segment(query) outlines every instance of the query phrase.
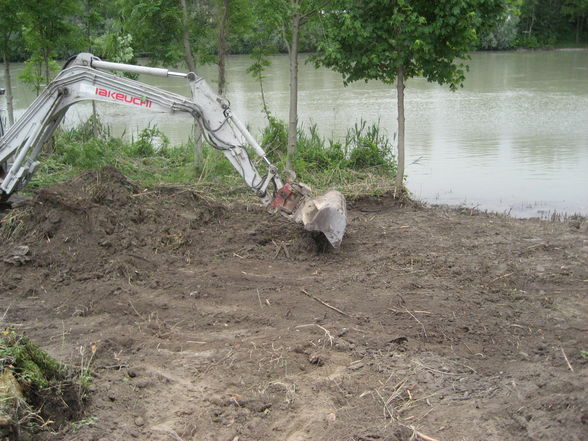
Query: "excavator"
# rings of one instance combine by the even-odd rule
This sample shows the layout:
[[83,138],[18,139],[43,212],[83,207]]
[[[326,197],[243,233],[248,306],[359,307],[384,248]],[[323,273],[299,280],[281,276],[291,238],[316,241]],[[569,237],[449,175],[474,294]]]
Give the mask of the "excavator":
[[[282,181],[276,167],[242,122],[231,111],[229,101],[216,93],[204,79],[192,72],[188,73],[176,72],[163,68],[108,62],[88,53],[81,53],[69,59],[53,81],[49,83],[18,120],[0,136],[0,201],[5,201],[13,194],[23,189],[30,180],[39,164],[38,158],[43,147],[50,138],[72,105],[82,101],[94,101],[119,104],[138,111],[150,111],[175,115],[186,114],[191,115],[199,126],[207,143],[222,152],[231,164],[264,205],[303,225],[307,231],[320,231],[336,249],[340,246],[347,223],[345,199],[340,192],[333,190],[313,199],[309,186],[295,182],[294,174]],[[177,94],[112,73],[122,72],[187,79],[191,92],[191,98]],[[248,153],[248,147],[260,157],[266,171],[263,177],[257,170]]]

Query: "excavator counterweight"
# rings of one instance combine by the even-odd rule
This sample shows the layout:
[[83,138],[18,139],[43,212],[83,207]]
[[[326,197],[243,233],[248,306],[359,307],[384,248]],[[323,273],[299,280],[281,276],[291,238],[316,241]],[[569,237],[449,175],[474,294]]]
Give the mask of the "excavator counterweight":
[[[116,104],[146,111],[153,111],[172,115],[189,114],[200,127],[206,141],[213,147],[221,151],[250,188],[259,196],[264,205],[273,207],[292,220],[302,223],[307,230],[323,232],[334,248],[340,245],[346,225],[346,214],[345,201],[340,192],[332,191],[319,198],[313,198],[308,187],[294,182],[283,183],[279,176],[277,167],[271,163],[263,149],[236,116],[231,113],[229,100],[215,93],[205,80],[194,73],[173,72],[166,69],[107,62],[87,53],[83,53],[69,59],[64,68],[33,102],[17,122],[0,135],[0,199],[6,199],[26,186],[39,164],[37,159],[42,149],[62,120],[70,106],[82,101],[98,101]],[[191,98],[163,90],[137,81],[114,75],[105,70],[169,77],[185,78],[189,83],[192,94]],[[262,177],[251,160],[247,151],[248,145],[263,161],[267,173]]]

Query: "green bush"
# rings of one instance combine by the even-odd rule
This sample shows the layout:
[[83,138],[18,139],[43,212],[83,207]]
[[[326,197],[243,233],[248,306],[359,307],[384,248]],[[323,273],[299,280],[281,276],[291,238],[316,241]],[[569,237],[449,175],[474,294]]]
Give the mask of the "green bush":
[[107,164],[114,146],[109,144],[109,141],[105,141],[97,138],[78,144],[67,142],[61,142],[57,141],[55,145],[55,153],[61,157],[61,161],[66,165],[82,169],[88,169],[99,168]]
[[357,122],[353,127],[348,130],[345,142],[345,148],[349,155],[348,167],[355,170],[369,169],[386,174],[394,175],[396,171],[396,161],[393,152],[392,144],[386,134],[382,132],[379,123],[368,126],[366,122],[362,120],[359,124]]
[[327,141],[318,134],[318,128],[316,124],[311,125],[307,132],[301,129],[298,134],[298,140],[295,164],[296,172],[321,172],[336,169],[343,170],[347,169],[357,171],[368,170],[373,173],[378,173],[388,175],[394,175],[396,168],[396,162],[392,150],[392,146],[387,136],[382,131],[379,124],[368,125],[364,120],[348,130],[343,144],[331,140]]
[[[230,188],[244,194],[251,194],[240,176],[222,152],[204,143],[201,153],[196,157],[193,143],[177,146],[170,146],[168,138],[156,128],[148,128],[140,132],[135,141],[128,142],[112,137],[108,128],[95,117],[75,128],[59,131],[54,137],[54,148],[43,155],[40,166],[30,186],[46,186],[68,179],[87,169],[94,169],[109,165],[116,167],[126,176],[148,187],[168,183],[194,185],[221,196]],[[368,125],[364,120],[349,129],[343,141],[328,140],[320,136],[316,123],[298,132],[298,150],[293,164],[299,180],[318,190],[330,188],[349,189],[355,193],[364,191],[373,192],[390,185],[397,168],[390,141],[378,124]],[[261,143],[281,172],[285,167],[287,136],[286,123],[273,117],[263,132]],[[266,170],[265,163],[254,154],[250,153],[252,161],[262,176]]]
[[128,153],[130,156],[143,157],[147,157],[154,156],[159,151],[163,151],[169,148],[169,138],[157,128],[152,127],[148,127],[139,132],[138,139],[129,145]]
[[86,121],[75,127],[65,130],[61,129],[57,131],[54,138],[67,143],[83,143],[97,138],[103,140],[107,140],[111,138],[110,127],[102,123],[102,121],[96,116],[90,116]]
[[53,149],[43,154],[40,167],[31,183],[32,187],[49,185],[72,177],[87,169],[97,169],[107,165],[113,165],[130,178],[148,185],[158,185],[164,183],[194,182],[196,178],[196,170],[193,145],[189,144],[174,147],[170,147],[168,138],[156,128],[148,128],[141,131],[135,141],[127,142],[111,136],[109,129],[96,118],[92,117],[77,127],[56,132],[53,139]]
[[287,152],[288,136],[287,126],[285,122],[272,116],[268,116],[268,125],[263,130],[261,136],[261,145],[267,154],[269,159],[274,162],[279,162],[283,157],[284,159]]
[[295,164],[297,169],[301,168],[319,171],[323,171],[334,168],[344,168],[346,159],[345,154],[340,143],[329,142],[328,146],[325,141],[318,133],[318,128],[316,124],[312,124],[307,133],[301,128],[298,133],[297,150]]

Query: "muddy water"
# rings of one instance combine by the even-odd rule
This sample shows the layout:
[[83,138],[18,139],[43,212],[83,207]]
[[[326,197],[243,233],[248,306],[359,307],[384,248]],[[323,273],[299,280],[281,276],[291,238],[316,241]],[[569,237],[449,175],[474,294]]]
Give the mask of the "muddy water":
[[[418,79],[410,80],[406,89],[407,135],[407,183],[414,196],[426,202],[460,204],[522,216],[549,216],[553,213],[581,213],[588,216],[588,50],[561,50],[557,51],[482,53],[473,54],[468,77],[463,89],[453,93],[446,88]],[[360,83],[344,88],[338,74],[302,63],[300,77],[300,121],[305,125],[316,123],[323,135],[336,138],[344,137],[347,127],[362,119],[370,123],[379,121],[392,138],[396,132],[396,102],[394,88],[378,82]],[[98,110],[116,133],[131,136],[144,126],[158,126],[175,142],[182,142],[191,135],[191,123],[189,119],[136,111],[130,114],[122,107],[99,105]],[[257,135],[264,124],[258,83],[244,72],[250,63],[248,56],[234,56],[229,61],[229,98],[235,111]],[[263,82],[268,104],[274,115],[287,120],[289,83],[286,57],[276,56]],[[189,93],[183,81],[144,77],[142,80],[179,93]],[[16,106],[20,114],[35,96],[18,82]],[[81,105],[69,114],[66,124],[74,124],[90,115],[90,106]],[[213,66],[204,66],[199,74],[213,82],[217,73]]]

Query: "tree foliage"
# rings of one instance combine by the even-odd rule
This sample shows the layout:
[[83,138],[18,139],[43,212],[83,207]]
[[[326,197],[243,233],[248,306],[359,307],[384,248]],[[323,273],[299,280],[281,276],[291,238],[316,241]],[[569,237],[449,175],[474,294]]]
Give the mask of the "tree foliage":
[[2,60],[4,65],[4,69],[6,93],[8,121],[11,126],[14,121],[13,100],[13,96],[10,75],[10,60],[13,55],[17,40],[22,40],[22,35],[21,30],[22,24],[20,14],[20,0],[0,0],[0,10],[3,12],[0,15],[0,50],[2,53]]
[[118,3],[123,30],[132,35],[137,48],[141,53],[148,54],[151,60],[166,65],[176,65],[183,57],[181,41],[181,10],[178,0],[119,0]]
[[337,0],[332,10],[325,14],[325,26],[327,38],[319,46],[319,51],[314,58],[317,64],[325,66],[341,73],[345,83],[361,80],[378,80],[390,84],[397,80],[398,124],[398,166],[397,185],[402,186],[404,169],[404,79],[421,75],[429,81],[446,84],[453,90],[461,86],[464,79],[470,52],[478,42],[478,35],[496,23],[505,9],[507,3],[503,0],[440,0],[433,3],[426,0]]
[[75,34],[76,28],[70,20],[79,10],[80,4],[78,0],[28,0],[20,5],[20,15],[22,17],[24,40],[30,56],[26,63],[23,79],[33,85],[38,91],[43,82],[49,82],[56,67],[54,59],[58,52],[57,48],[68,44],[72,47],[79,48],[79,39],[72,38]]
[[475,47],[479,33],[492,25],[504,9],[504,0],[443,0],[432,3],[426,0],[381,0],[365,2],[353,0],[339,0],[337,9],[330,11],[325,20],[328,38],[319,45],[319,52],[315,59],[318,63],[342,73],[346,82],[375,79],[388,83],[394,82],[399,68],[403,68],[406,77],[421,75],[431,81],[449,85],[454,90],[463,82],[469,52]]

